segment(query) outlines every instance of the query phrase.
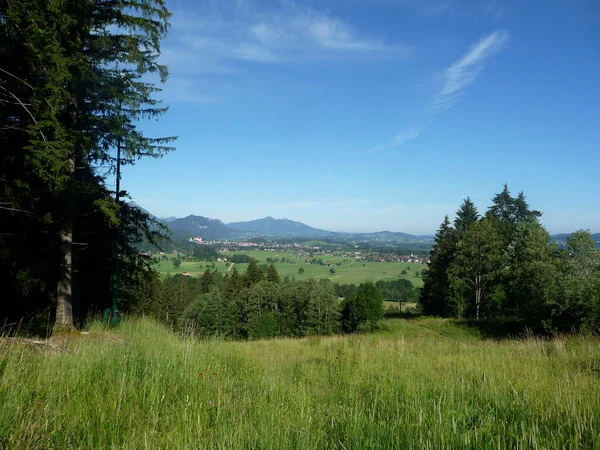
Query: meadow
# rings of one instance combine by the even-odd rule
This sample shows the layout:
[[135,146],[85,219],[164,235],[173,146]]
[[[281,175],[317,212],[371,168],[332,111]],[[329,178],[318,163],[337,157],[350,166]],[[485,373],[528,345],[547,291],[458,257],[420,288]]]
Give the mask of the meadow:
[[99,323],[90,324],[85,334],[75,334],[40,342],[0,338],[0,448],[150,449],[155,448],[242,449],[366,449],[403,448],[542,449],[600,449],[600,340],[596,337],[566,336],[545,340],[526,336],[516,339],[492,340],[446,319],[386,319],[385,330],[374,334],[268,340],[249,342],[201,341],[191,337],[179,337],[148,319],[126,319],[118,328],[107,330]]
[[[262,251],[244,251],[243,253],[255,258],[259,264],[267,264],[267,258],[282,258],[291,259],[293,263],[275,263],[276,268],[282,278],[286,276],[300,280],[312,278],[319,279],[327,278],[334,283],[347,284],[358,284],[369,281],[375,282],[380,280],[389,281],[398,279],[402,270],[407,270],[407,274],[401,277],[411,281],[415,287],[421,287],[423,283],[420,276],[416,276],[416,271],[420,272],[427,266],[423,264],[399,262],[358,262],[351,258],[317,256],[322,260],[342,264],[334,267],[336,273],[330,274],[330,267],[313,264],[306,264],[292,253],[281,252],[277,253]],[[186,272],[193,276],[197,276],[203,273],[207,267],[212,267],[210,262],[197,262],[183,261],[178,268],[174,268],[171,257],[175,255],[167,255],[168,260],[159,260],[154,267],[161,275],[169,274],[173,275]],[[214,262],[216,269],[224,273],[228,270],[231,264],[222,262]],[[237,269],[242,273],[246,271],[248,264],[236,264]],[[298,273],[299,268],[304,269],[304,273]],[[243,252],[234,252],[240,254]]]

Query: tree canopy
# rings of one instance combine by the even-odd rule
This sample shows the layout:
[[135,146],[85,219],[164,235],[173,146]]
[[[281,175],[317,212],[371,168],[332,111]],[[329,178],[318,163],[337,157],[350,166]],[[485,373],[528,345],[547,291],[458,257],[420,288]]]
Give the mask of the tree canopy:
[[589,232],[580,230],[568,237],[566,248],[561,249],[549,240],[549,234],[539,222],[540,212],[530,209],[522,192],[514,199],[505,184],[503,191],[492,198],[493,203],[484,217],[478,217],[476,209],[468,197],[459,209],[452,228],[447,216],[435,236],[435,244],[430,253],[428,267],[423,273],[424,284],[419,300],[422,310],[427,314],[480,318],[506,317],[524,321],[531,327],[542,331],[571,330],[597,330],[600,326],[600,254]]
[[[0,2],[0,52],[3,56],[0,74],[0,144],[3,150],[0,156],[0,224],[0,271],[10,279],[9,295],[12,300],[3,317],[10,320],[28,316],[31,324],[36,317],[54,315],[57,327],[72,327],[75,319],[83,319],[90,309],[101,309],[110,302],[111,272],[117,258],[122,272],[119,283],[124,290],[130,290],[128,283],[138,283],[150,273],[149,259],[138,254],[136,246],[143,241],[157,243],[164,235],[164,228],[139,210],[117,199],[127,193],[109,189],[118,166],[133,163],[141,157],[158,157],[171,150],[172,137],[148,138],[139,128],[139,120],[159,118],[166,110],[154,96],[160,89],[146,77],[155,73],[160,83],[167,80],[167,68],[159,63],[160,40],[166,36],[170,15],[162,0],[119,2],[100,0],[26,0],[12,3],[5,0]],[[116,227],[120,230],[117,240]]]

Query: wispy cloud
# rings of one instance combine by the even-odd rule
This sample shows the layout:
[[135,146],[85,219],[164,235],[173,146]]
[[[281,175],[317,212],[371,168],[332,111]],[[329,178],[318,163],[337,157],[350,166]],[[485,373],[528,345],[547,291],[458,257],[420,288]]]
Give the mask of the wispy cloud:
[[312,14],[299,18],[295,23],[298,32],[314,39],[319,46],[324,49],[343,51],[367,51],[384,52],[400,50],[400,47],[389,46],[380,40],[362,38],[348,25],[337,19],[329,17],[323,14]]
[[390,142],[371,148],[368,152],[375,152],[383,150],[389,149],[400,146],[410,140],[417,138],[425,127],[425,124],[412,124],[403,131],[394,137]]
[[486,60],[503,49],[509,40],[509,34],[505,31],[498,31],[486,36],[472,46],[469,51],[444,71],[443,78],[444,82],[442,88],[432,103],[427,106],[427,112],[434,114],[442,112],[453,106],[458,100],[466,88],[475,81],[478,75],[484,67]]
[[[443,85],[433,101],[426,105],[425,110],[430,116],[444,112],[453,106],[460,98],[467,87],[473,83],[489,58],[503,49],[509,40],[509,32],[499,30],[479,40],[460,58],[449,67],[443,71]],[[394,148],[399,146],[410,140],[417,138],[426,127],[431,123],[431,118],[429,121],[419,124],[413,124],[408,127],[389,142],[369,149],[368,152],[374,152]]]
[[224,66],[236,71],[245,63],[275,64],[309,60],[330,60],[338,58],[372,59],[378,56],[402,59],[409,57],[412,51],[410,46],[399,43],[392,44],[377,36],[369,36],[337,17],[312,9],[298,6],[291,1],[270,3],[270,8],[262,10],[251,2],[224,2],[201,18],[188,11],[181,9],[175,11],[171,33],[174,37],[166,47],[167,54],[177,53],[187,64],[187,70],[194,66],[191,62],[196,62],[203,73],[206,67],[215,68],[221,73]]

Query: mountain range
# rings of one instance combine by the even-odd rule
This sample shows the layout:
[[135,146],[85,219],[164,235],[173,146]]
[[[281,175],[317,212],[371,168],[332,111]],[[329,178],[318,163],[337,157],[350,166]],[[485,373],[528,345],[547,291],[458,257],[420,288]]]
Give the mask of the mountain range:
[[177,218],[163,221],[169,228],[175,238],[181,239],[185,239],[193,237],[201,237],[204,239],[211,240],[231,238],[236,235],[236,231],[226,226],[221,220],[208,218],[201,216],[190,215],[184,218]]
[[311,227],[303,223],[286,219],[277,219],[270,216],[264,218],[250,221],[234,222],[228,223],[227,226],[232,229],[241,231],[271,235],[308,236],[320,236],[332,234],[332,232]]
[[[384,231],[369,233],[353,233],[328,231],[312,227],[301,222],[285,219],[276,219],[270,216],[260,219],[248,221],[231,222],[226,224],[220,220],[196,215],[190,215],[183,218],[170,217],[156,219],[167,225],[171,231],[173,239],[186,239],[194,237],[200,237],[207,240],[226,239],[238,237],[253,237],[258,236],[318,238],[346,239],[350,238],[354,240],[399,241],[414,242],[433,241],[433,235],[416,235],[399,232]],[[563,245],[569,235],[564,233],[551,236],[551,240]],[[129,203],[138,208],[152,217],[157,218],[153,214],[134,202]],[[596,233],[591,236],[596,242],[600,242],[600,233]]]

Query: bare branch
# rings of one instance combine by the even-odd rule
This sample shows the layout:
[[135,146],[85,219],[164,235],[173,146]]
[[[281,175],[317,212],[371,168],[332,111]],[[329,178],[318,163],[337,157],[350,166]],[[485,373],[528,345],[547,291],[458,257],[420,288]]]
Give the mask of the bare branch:
[[8,75],[21,82],[33,90],[34,88],[28,83],[24,80],[5,70],[1,68],[0,67],[0,72],[2,72]]
[[16,208],[12,208],[1,206],[0,205],[0,209],[14,212],[21,212],[32,215],[36,217],[38,216],[34,213],[34,212],[26,210]]

